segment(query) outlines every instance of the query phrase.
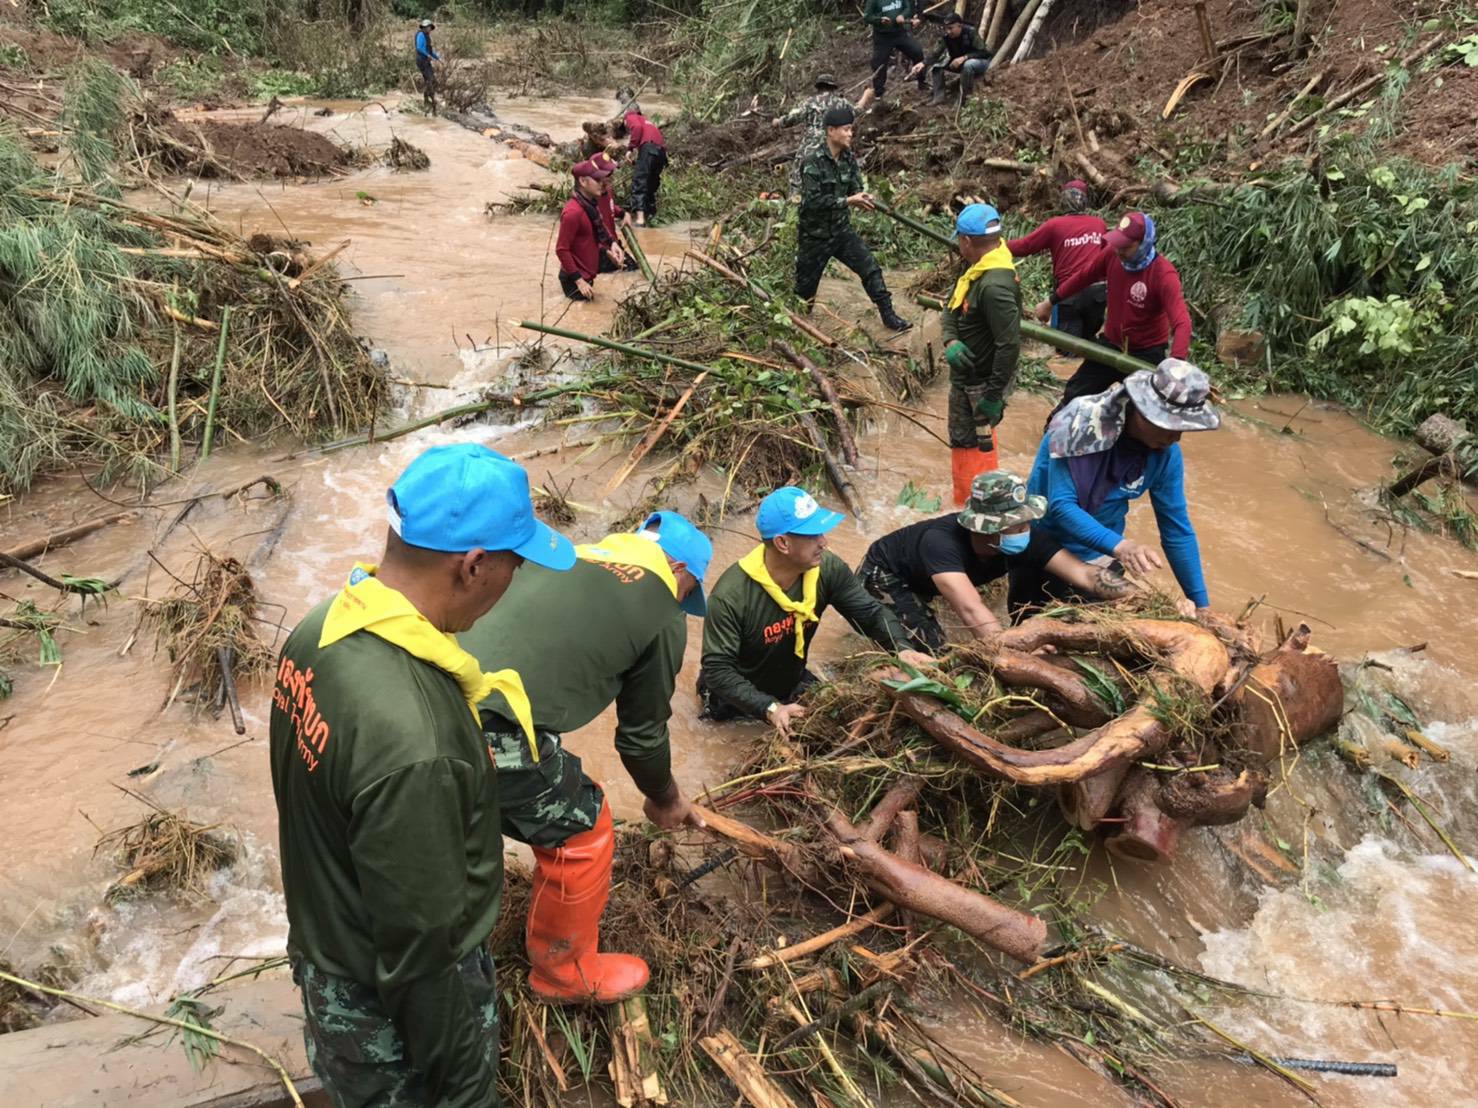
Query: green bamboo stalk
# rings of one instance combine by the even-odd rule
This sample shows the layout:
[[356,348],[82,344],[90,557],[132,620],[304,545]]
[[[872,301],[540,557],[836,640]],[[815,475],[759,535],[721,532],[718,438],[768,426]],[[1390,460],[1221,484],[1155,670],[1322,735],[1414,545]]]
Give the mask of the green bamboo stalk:
[[913,230],[928,237],[953,250],[957,245],[950,237],[900,212],[883,202],[874,198],[873,203],[876,210],[892,218]]
[[623,224],[621,228],[622,234],[626,241],[642,272],[650,283],[655,283],[656,275],[643,250],[634,229],[629,224]]
[[216,413],[223,372],[231,308],[228,304],[222,308],[218,346],[213,371],[211,388],[208,402],[205,427],[200,454],[200,459],[207,459],[211,454]]
[[[1071,335],[1028,319],[1023,319],[1020,324],[1022,336],[1056,347],[1060,350],[1097,361],[1127,375],[1140,370],[1154,370],[1154,366],[1116,350],[1101,345],[1089,339]],[[944,302],[934,297],[919,293],[915,300],[923,307],[940,311],[944,310]]]
[[501,396],[482,401],[458,405],[400,425],[383,432],[375,432],[372,439],[369,433],[356,435],[324,444],[315,449],[320,453],[329,453],[350,447],[390,441],[428,427],[439,425],[449,420],[482,413],[498,407],[539,402],[584,389],[584,382],[547,389],[516,398]]
[[182,344],[179,326],[175,324],[173,328],[173,349],[167,387],[167,407],[170,437],[170,467],[172,472],[178,473],[180,469],[182,449],[181,437],[178,420],[177,398],[178,380],[182,351]]
[[630,356],[672,365],[698,373],[709,371],[712,367],[689,361],[670,355],[640,348],[599,336],[595,336],[525,320],[519,324],[522,328],[607,348]]

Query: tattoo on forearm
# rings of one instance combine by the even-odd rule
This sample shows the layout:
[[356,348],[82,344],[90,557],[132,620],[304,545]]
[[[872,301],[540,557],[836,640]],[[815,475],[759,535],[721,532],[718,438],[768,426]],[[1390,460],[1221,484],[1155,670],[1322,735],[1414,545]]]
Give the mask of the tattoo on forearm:
[[1110,598],[1117,598],[1131,591],[1133,587],[1129,580],[1122,574],[1107,566],[1095,568],[1093,580],[1094,591],[1101,597]]

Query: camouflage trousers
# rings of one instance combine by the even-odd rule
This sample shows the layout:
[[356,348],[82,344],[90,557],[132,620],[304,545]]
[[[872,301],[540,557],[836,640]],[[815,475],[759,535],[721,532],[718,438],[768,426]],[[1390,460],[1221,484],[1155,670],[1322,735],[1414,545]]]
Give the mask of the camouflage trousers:
[[882,270],[870,250],[853,229],[846,227],[833,234],[817,236],[803,233],[798,237],[795,280],[795,292],[800,299],[810,301],[814,297],[828,262],[835,257],[859,276],[868,295],[875,303],[881,303],[889,297]]
[[[305,1015],[304,1036],[307,1058],[334,1108],[432,1108],[421,1075],[409,1064],[403,1040],[372,986],[325,971],[296,953],[292,957],[293,978],[301,991]],[[457,965],[477,1020],[488,1065],[496,1070],[499,1062],[499,1013],[493,961],[485,946],[479,945]]]
[[558,734],[543,730],[536,731],[540,758],[534,762],[525,734],[511,723],[507,729],[495,728],[484,731],[495,764],[503,835],[533,846],[552,849],[594,827],[605,799],[601,786],[583,773],[581,759],[564,748]]
[[790,196],[798,197],[802,189],[802,166],[806,159],[823,147],[825,141],[824,130],[819,128],[813,131],[808,131],[801,141],[791,167],[788,186]]
[[932,610],[931,602],[920,596],[904,582],[891,572],[865,560],[858,568],[858,576],[866,591],[892,610],[907,631],[912,644],[917,649],[926,653],[935,654],[945,645],[945,634]]
[[952,449],[978,448],[988,452],[993,446],[994,438],[991,426],[976,414],[975,407],[985,395],[985,386],[968,385],[952,380],[948,399],[947,416],[949,444]]

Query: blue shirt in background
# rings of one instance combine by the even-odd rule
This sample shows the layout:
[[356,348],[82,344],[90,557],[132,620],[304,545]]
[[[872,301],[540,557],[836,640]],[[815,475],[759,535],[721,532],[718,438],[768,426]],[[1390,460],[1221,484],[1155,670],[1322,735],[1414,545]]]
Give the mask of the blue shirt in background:
[[432,60],[440,60],[438,53],[431,48],[429,36],[425,30],[418,30],[415,39],[415,47],[418,57],[426,57]]
[[1142,478],[1112,490],[1094,514],[1082,509],[1067,459],[1052,458],[1044,434],[1028,480],[1028,493],[1048,498],[1048,513],[1037,526],[1047,528],[1070,552],[1087,561],[1100,555],[1111,555],[1123,538],[1129,503],[1149,492],[1157,522],[1162,548],[1185,595],[1199,607],[1209,606],[1197,537],[1190,521],[1185,497],[1183,457],[1178,443],[1165,449],[1149,451]]

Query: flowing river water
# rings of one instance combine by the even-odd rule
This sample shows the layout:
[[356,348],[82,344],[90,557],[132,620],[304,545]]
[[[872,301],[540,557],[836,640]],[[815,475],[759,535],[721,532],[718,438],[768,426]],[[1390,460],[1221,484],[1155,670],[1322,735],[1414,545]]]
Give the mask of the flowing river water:
[[[260,685],[243,690],[246,736],[177,704],[161,712],[173,678],[130,602],[117,600],[68,620],[60,669],[18,669],[14,698],[0,703],[0,958],[29,968],[51,960],[83,967],[79,991],[148,1006],[219,975],[235,959],[279,954],[287,930],[275,863],[276,820],[266,759],[267,696]],[[1235,403],[1222,431],[1186,441],[1189,494],[1216,606],[1231,613],[1262,597],[1259,618],[1308,619],[1318,645],[1347,660],[1378,651],[1453,761],[1424,768],[1414,784],[1465,851],[1478,855],[1478,617],[1475,555],[1449,538],[1373,525],[1362,492],[1386,478],[1395,447],[1343,413],[1286,396]],[[1250,988],[1313,1000],[1390,999],[1432,1009],[1478,1009],[1478,880],[1421,825],[1360,834],[1347,789],[1324,788],[1324,777],[1351,772],[1329,757],[1316,770],[1301,764],[1251,824],[1312,860],[1304,875],[1266,884],[1228,866],[1227,835],[1191,834],[1171,865],[1157,869],[1091,856],[1084,874],[1108,886],[1097,915],[1142,945]],[[379,105],[335,104],[327,117],[293,105],[302,124],[364,146],[404,136],[430,155],[430,171],[400,175],[373,168],[333,181],[280,185],[226,184],[205,193],[211,211],[244,231],[288,232],[322,252],[349,240],[337,259],[354,282],[356,327],[389,354],[395,376],[438,387],[401,389],[398,416],[445,408],[507,378],[517,319],[536,318],[598,333],[634,274],[601,277],[595,303],[568,305],[557,289],[552,217],[487,214],[484,207],[552,175],[474,132]],[[203,489],[227,489],[269,472],[292,491],[292,506],[274,546],[260,546],[279,521],[276,503],[204,501],[147,557],[176,508],[147,511],[44,558],[49,570],[112,577],[128,569],[123,597],[162,596],[204,548],[249,560],[273,621],[287,627],[339,583],[354,561],[375,558],[383,539],[383,490],[416,453],[435,443],[474,439],[510,452],[557,444],[561,433],[528,420],[426,430],[383,445],[288,457],[295,444],[236,442],[153,499],[178,502]],[[1471,1103],[1478,1080],[1478,1025],[1464,1021],[1278,1001],[1254,1017],[1228,1009],[1220,1025],[1268,1054],[1399,1061],[1399,1079],[1314,1078],[1321,1102],[1332,1105]],[[240,835],[243,859],[212,878],[210,901],[192,907],[149,900],[104,907],[100,893],[116,872],[92,850],[99,831],[135,822],[145,809],[118,784]],[[1130,1104],[1128,1095],[1053,1049],[1025,1043],[948,998],[937,998],[937,1031],[1023,1104]],[[861,437],[866,526],[848,521],[832,546],[854,565],[872,538],[919,516],[896,502],[905,483],[947,493],[948,449],[916,424],[887,415]],[[758,731],[699,722],[693,684],[700,638],[694,627],[672,719],[676,775],[690,792],[726,780]],[[641,470],[606,504],[600,492],[622,448],[554,452],[527,463],[535,482],[557,484],[583,510],[568,531],[579,541],[596,537],[640,495]],[[0,509],[6,547],[110,508],[72,479],[55,479]],[[1165,1087],[1186,1104],[1281,1104],[1303,1099],[1287,1086],[1252,1070],[1170,1066]],[[618,817],[640,818],[639,799],[609,745],[610,713],[568,739],[594,775],[607,781]],[[500,116],[568,140],[609,101],[574,98],[499,104]],[[1025,473],[1049,402],[1029,394],[1015,401],[1003,427],[1003,465]],[[731,516],[716,536],[715,575],[753,543],[751,516]],[[680,265],[688,231],[670,225],[641,235],[654,265]],[[821,296],[843,315],[866,315],[850,281],[827,280]],[[814,657],[824,659],[855,641],[835,617],[825,623]],[[922,425],[942,435],[943,386],[937,383],[920,404]],[[1151,512],[1132,514],[1131,535],[1153,538]],[[43,598],[41,587],[11,577],[7,594]]]

